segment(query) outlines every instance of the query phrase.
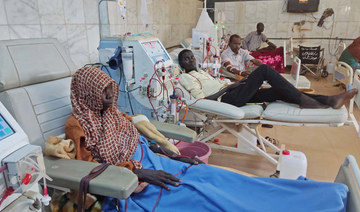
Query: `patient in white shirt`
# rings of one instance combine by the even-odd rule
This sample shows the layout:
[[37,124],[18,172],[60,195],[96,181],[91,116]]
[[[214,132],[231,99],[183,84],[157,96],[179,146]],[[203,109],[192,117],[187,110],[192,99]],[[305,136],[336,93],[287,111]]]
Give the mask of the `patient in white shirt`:
[[[213,100],[217,100],[240,107],[245,105],[247,103],[254,103],[273,102],[279,100],[290,103],[298,104],[302,108],[326,108],[331,107],[335,109],[339,109],[359,92],[355,89],[336,95],[331,96],[308,94],[301,92],[292,85],[275,70],[264,64],[248,75],[244,79],[229,85],[209,75],[208,73],[201,70],[198,71],[196,67],[196,60],[191,50],[185,49],[179,53],[178,57],[180,66],[185,72],[180,75],[179,78],[180,83],[194,98],[203,98]],[[266,88],[260,89],[263,81],[268,81],[272,88]]]

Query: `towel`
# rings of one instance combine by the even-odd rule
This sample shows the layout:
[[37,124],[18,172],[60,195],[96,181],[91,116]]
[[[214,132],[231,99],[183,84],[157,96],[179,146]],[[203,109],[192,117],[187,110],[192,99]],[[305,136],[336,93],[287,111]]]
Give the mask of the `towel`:
[[76,154],[75,145],[74,141],[70,139],[65,140],[55,136],[51,136],[46,140],[44,154],[47,155],[63,158],[68,159],[74,159]]

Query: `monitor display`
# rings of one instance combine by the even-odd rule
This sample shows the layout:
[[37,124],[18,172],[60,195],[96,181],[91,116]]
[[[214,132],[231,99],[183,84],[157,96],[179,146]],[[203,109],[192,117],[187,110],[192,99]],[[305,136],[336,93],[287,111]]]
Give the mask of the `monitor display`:
[[0,113],[0,141],[11,135],[13,135],[15,132],[12,128],[3,117]]
[[149,42],[146,42],[142,43],[144,49],[147,54],[152,60],[155,63],[160,60],[165,61],[169,60],[170,59],[167,53],[160,43],[159,41],[153,41]]
[[287,7],[287,12],[300,13],[314,12],[318,11],[319,1],[321,0],[288,0]]

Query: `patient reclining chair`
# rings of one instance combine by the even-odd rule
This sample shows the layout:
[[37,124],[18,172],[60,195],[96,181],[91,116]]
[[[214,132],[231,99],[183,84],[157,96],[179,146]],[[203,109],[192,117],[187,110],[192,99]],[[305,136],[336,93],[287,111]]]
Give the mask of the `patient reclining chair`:
[[[199,141],[206,142],[223,132],[228,131],[238,139],[237,146],[232,147],[215,144],[210,143],[210,147],[242,153],[260,155],[264,157],[273,164],[277,166],[279,172],[279,168],[283,146],[279,148],[260,135],[257,124],[266,124],[290,126],[341,126],[345,124],[354,125],[358,133],[359,131],[358,124],[352,112],[354,100],[351,101],[349,111],[344,106],[336,110],[331,108],[325,109],[300,109],[297,105],[279,101],[271,103],[265,109],[260,105],[254,104],[238,107],[221,102],[204,99],[197,100],[191,97],[189,93],[179,85],[179,86],[185,93],[184,97],[189,105],[190,111],[187,119],[183,122],[188,125],[195,123],[202,125],[203,129],[198,136]],[[240,131],[244,130],[256,137],[260,144],[260,148]],[[269,153],[265,146],[266,143],[275,153]],[[183,94],[177,93],[181,96]],[[193,120],[199,120],[196,122]]]
[[[70,90],[71,76],[76,70],[76,68],[65,50],[56,39],[26,39],[22,40],[16,40],[0,41],[0,100],[7,109],[23,129],[28,136],[31,144],[40,146],[44,149],[44,143],[49,136],[58,136],[64,134],[65,122],[72,113],[72,108],[70,100]],[[127,169],[122,167],[113,166],[109,166],[104,172],[90,182],[89,187],[89,192],[95,194],[123,199],[127,198],[134,190],[138,184],[137,176]],[[64,190],[79,188],[81,178],[89,174],[90,171],[99,165],[95,163],[75,160],[62,159],[46,156],[45,159],[46,173],[54,180],[48,183],[48,187],[60,187]],[[196,133],[188,128],[177,126],[173,127],[163,123],[153,122],[159,131],[167,137],[184,140],[193,143]]]

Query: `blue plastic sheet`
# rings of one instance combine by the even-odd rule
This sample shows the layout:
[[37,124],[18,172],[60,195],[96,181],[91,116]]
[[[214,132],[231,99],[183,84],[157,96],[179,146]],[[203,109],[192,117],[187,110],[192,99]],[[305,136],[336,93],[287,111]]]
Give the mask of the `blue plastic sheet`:
[[[172,189],[169,191],[162,189],[160,197],[154,211],[176,212],[195,211],[286,211],[345,211],[348,189],[345,185],[337,183],[318,182],[306,179],[301,177],[297,180],[291,180],[272,178],[254,177],[250,177],[222,169],[203,164],[191,166],[190,168],[185,170],[187,164],[156,155],[148,148],[146,144],[143,144],[143,159],[142,163],[144,168],[162,170],[174,174],[184,170],[181,174],[176,176],[182,180],[180,187],[168,186]],[[131,195],[127,201],[127,211],[152,211],[158,198],[160,187],[154,185],[150,185],[140,193]],[[115,211],[115,203],[114,199],[108,198],[103,203],[103,211]],[[139,145],[133,159],[139,160],[141,156],[141,149]],[[125,206],[126,200],[119,200],[121,211],[125,211]],[[145,141],[142,137],[140,140]]]

